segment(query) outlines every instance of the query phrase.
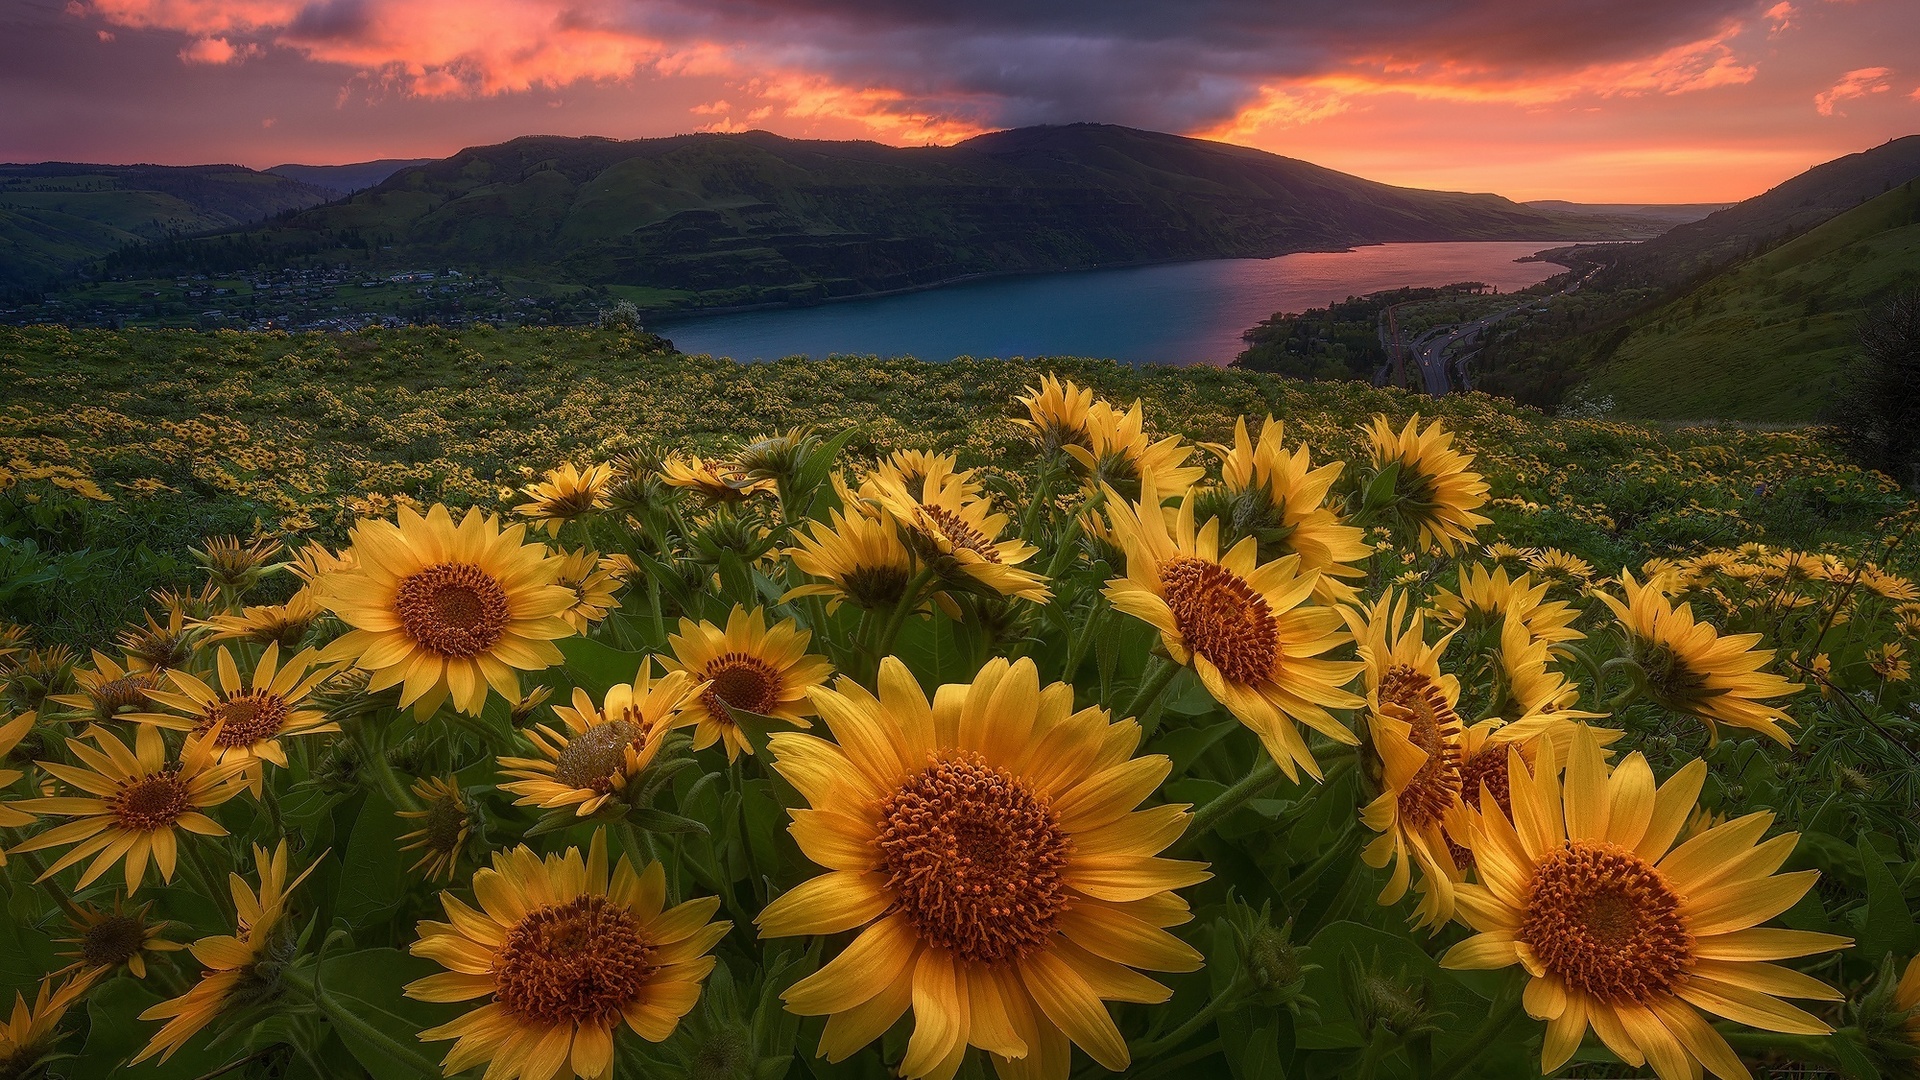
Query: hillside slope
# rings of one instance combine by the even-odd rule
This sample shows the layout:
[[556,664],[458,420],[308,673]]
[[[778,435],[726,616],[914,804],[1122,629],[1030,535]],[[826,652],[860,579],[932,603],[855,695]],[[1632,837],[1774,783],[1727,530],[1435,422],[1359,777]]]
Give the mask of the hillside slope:
[[331,192],[293,179],[230,165],[173,167],[144,165],[116,166],[54,162],[29,165],[0,165],[0,287],[35,287],[83,264],[128,244],[255,223],[287,210],[311,207],[335,197]]
[[1630,251],[1602,281],[1602,285],[1675,284],[1767,249],[1920,176],[1920,135],[1911,135],[1818,165],[1753,198],[1690,223],[1680,225]]
[[1624,414],[1662,418],[1718,417],[1731,419],[1785,421],[1814,419],[1833,390],[1833,381],[1856,348],[1859,322],[1898,288],[1920,287],[1920,181],[1911,181],[1837,217],[1766,254],[1738,265],[1640,321],[1586,387],[1588,397],[1611,396]]
[[397,175],[375,188],[263,228],[201,243],[170,245],[113,261],[110,271],[133,275],[310,259],[480,268],[549,283],[613,286],[648,308],[817,300],[919,286],[979,273],[1049,270],[1188,258],[1258,256],[1386,241],[1590,238],[1609,227],[1589,218],[1544,212],[1497,197],[1395,188],[1252,149],[1125,128],[1085,124],[997,132],[950,147],[896,148],[868,142],[795,141],[760,132],[623,141],[595,138],[529,137],[475,149]]
[[264,171],[329,191],[339,197],[376,186],[404,169],[433,162],[432,158],[412,159],[380,159],[364,162],[334,165],[314,165],[291,163],[274,166]]

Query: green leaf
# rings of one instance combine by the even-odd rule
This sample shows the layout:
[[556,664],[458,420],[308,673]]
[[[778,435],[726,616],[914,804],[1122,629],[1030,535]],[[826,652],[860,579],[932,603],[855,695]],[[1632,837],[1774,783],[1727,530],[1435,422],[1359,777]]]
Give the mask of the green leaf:
[[1235,719],[1207,726],[1179,728],[1165,732],[1153,741],[1151,750],[1165,754],[1173,761],[1172,776],[1181,776],[1204,754],[1240,725]]
[[656,834],[687,834],[710,835],[711,829],[703,822],[652,807],[638,807],[627,811],[627,819],[636,827],[646,832]]
[[576,684],[588,690],[597,700],[613,686],[633,682],[649,658],[648,654],[617,650],[589,638],[575,637],[561,640],[557,643],[566,661],[566,668]]
[[[460,1007],[416,1001],[403,996],[406,983],[442,970],[438,964],[395,949],[381,948],[328,955],[316,975],[326,995],[339,1006],[404,1047],[417,1048],[422,1058],[437,1062],[445,1050],[418,1040],[421,1030],[449,1021],[464,1010]],[[428,1074],[352,1029],[351,1025],[335,1023],[332,1029],[370,1075],[386,1080],[439,1080],[438,1069]]]
[[1873,845],[1869,836],[1863,832],[1857,848],[1865,872],[1867,887],[1867,907],[1858,938],[1858,955],[1870,962],[1877,962],[1888,953],[1905,955],[1914,951],[1915,928],[1905,897],[1883,858]]
[[343,857],[332,909],[333,915],[359,926],[383,922],[396,913],[404,900],[410,884],[406,872],[406,855],[399,850],[398,838],[405,822],[380,792],[371,791],[360,808]]

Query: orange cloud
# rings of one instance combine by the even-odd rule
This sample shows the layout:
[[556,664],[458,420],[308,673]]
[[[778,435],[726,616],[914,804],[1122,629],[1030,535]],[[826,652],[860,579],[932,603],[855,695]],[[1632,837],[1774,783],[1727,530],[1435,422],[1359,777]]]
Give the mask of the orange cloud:
[[1816,110],[1822,116],[1845,115],[1844,111],[1838,109],[1838,103],[1846,100],[1889,91],[1891,87],[1886,78],[1892,70],[1885,67],[1870,67],[1848,71],[1833,86],[1813,96]]

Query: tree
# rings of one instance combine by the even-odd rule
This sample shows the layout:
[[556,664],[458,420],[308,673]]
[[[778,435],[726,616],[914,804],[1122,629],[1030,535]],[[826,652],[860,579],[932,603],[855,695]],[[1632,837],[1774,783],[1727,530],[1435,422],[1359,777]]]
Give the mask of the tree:
[[1909,488],[1920,488],[1920,289],[1901,292],[1863,322],[1860,330],[1861,354],[1849,370],[1828,417],[1845,445],[1867,466],[1886,472]]

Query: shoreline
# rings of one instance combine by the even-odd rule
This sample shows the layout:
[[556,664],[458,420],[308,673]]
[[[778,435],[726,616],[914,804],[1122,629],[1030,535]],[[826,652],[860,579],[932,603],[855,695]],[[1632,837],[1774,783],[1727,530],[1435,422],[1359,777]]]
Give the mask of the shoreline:
[[[643,308],[642,315],[651,325],[664,330],[679,321],[690,321],[716,316],[774,310],[797,310],[853,301],[869,300],[928,291],[971,282],[1021,276],[1037,277],[1060,274],[1138,268],[1235,259],[1265,260],[1299,254],[1347,253],[1360,248],[1385,246],[1389,244],[1468,243],[1533,243],[1558,244],[1563,248],[1584,243],[1609,243],[1613,241],[1578,242],[1519,240],[1432,240],[1428,241],[1379,241],[1338,246],[1312,246],[1293,249],[1265,256],[1212,255],[1165,259],[1151,259],[1044,270],[1011,270],[976,272],[918,285],[827,298],[805,303],[775,302],[700,308],[673,309],[667,313],[649,315]],[[1514,262],[1562,262],[1542,257],[1549,249],[1544,248]]]

